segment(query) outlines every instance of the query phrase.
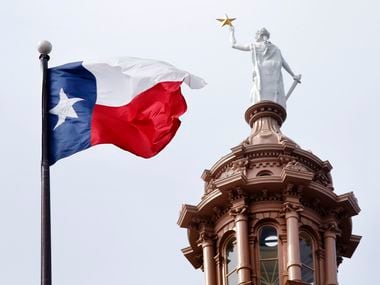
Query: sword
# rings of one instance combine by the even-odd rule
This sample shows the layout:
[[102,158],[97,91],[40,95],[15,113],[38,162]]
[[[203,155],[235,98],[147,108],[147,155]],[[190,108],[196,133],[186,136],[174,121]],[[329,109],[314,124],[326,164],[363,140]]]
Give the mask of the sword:
[[298,84],[301,83],[300,78],[301,80],[301,75],[299,75],[299,79],[298,80],[294,80],[289,90],[286,95],[286,100],[288,100],[290,96]]

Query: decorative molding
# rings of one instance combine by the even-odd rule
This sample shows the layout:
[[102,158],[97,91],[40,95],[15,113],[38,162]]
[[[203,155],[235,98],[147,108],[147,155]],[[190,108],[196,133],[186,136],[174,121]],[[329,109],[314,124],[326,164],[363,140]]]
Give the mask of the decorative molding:
[[291,155],[285,154],[281,154],[278,156],[278,160],[281,165],[285,165],[294,159]]
[[209,182],[212,177],[211,171],[207,169],[205,169],[202,174],[201,178],[206,182]]
[[204,229],[212,227],[213,225],[214,224],[212,218],[204,217],[195,216],[191,218],[191,220],[190,227],[188,228],[195,229],[201,231],[205,230]]
[[248,153],[247,156],[249,159],[253,159],[266,158],[266,159],[270,157],[273,158],[278,158],[281,154],[282,156],[282,151],[279,151],[264,149],[260,150],[259,150],[252,152]]
[[257,168],[266,168],[270,167],[270,168],[274,167],[278,167],[281,166],[281,162],[279,161],[271,160],[273,161],[265,161],[255,162],[251,162],[248,168],[250,169]]
[[326,187],[332,187],[331,179],[329,179],[328,175],[325,170],[326,169],[321,169],[317,171],[316,170],[315,175],[313,181],[314,181]]
[[282,214],[285,214],[290,212],[294,212],[298,213],[303,211],[304,209],[304,208],[301,204],[288,202],[284,202],[281,211]]
[[226,168],[217,178],[219,179],[223,179],[228,178],[234,175],[238,174],[242,175],[246,175],[246,171],[247,167],[249,164],[249,159],[245,157],[241,159],[233,161],[230,163],[229,164]]
[[260,102],[253,105],[248,108],[245,113],[245,119],[248,124],[252,127],[254,122],[258,120],[260,118],[267,117],[271,117],[276,120],[278,124],[278,129],[286,119],[286,110],[281,106],[275,103],[268,101],[264,101],[266,102]]
[[301,197],[303,190],[304,187],[301,185],[296,185],[289,183],[289,185],[288,183],[283,191],[283,196],[286,197],[290,197],[301,198]]
[[325,236],[328,233],[332,233],[338,236],[340,235],[342,231],[339,228],[336,222],[334,221],[329,221],[331,222],[326,222],[322,227],[321,225],[321,229],[324,233]]
[[215,207],[214,206],[213,211],[215,214],[213,217],[214,224],[217,221],[226,214],[229,213],[230,209],[231,209],[232,205],[227,205],[227,207],[223,208],[219,207]]
[[256,214],[255,226],[258,222],[259,222],[264,219],[272,219],[274,221],[278,221],[279,214],[278,211],[264,211],[266,212],[261,212]]
[[230,209],[229,213],[230,215],[235,217],[239,215],[242,215],[247,213],[248,207],[245,205],[239,205],[241,206],[234,207]]
[[217,187],[215,181],[216,180],[212,178],[207,182],[205,184],[205,191],[204,191],[206,195],[209,193],[210,193],[216,189]]
[[267,190],[268,189],[264,189],[262,190],[257,192],[251,195],[250,195],[249,199],[251,202],[268,201],[282,201],[282,195],[278,193],[272,193]]
[[342,219],[348,217],[348,215],[347,215],[344,207],[340,206],[337,207],[336,207],[332,209],[330,209],[328,213],[329,213],[331,217],[332,216],[338,219]]
[[244,200],[244,204],[247,197],[247,196],[244,190],[240,187],[237,187],[228,193],[229,200],[233,205],[236,201],[240,200]]
[[198,246],[202,246],[203,243],[208,242],[213,242],[217,237],[217,235],[210,231],[204,230],[203,230],[199,233],[199,237],[197,241]]
[[300,172],[309,172],[308,168],[306,168],[303,164],[299,162],[294,159],[293,159],[286,164],[285,169],[288,169]]
[[327,215],[328,215],[329,212],[323,207],[321,205],[320,199],[317,198],[313,198],[312,200],[307,200],[302,197],[301,199],[300,197],[300,203],[306,208],[308,208],[316,212],[319,216],[323,217]]

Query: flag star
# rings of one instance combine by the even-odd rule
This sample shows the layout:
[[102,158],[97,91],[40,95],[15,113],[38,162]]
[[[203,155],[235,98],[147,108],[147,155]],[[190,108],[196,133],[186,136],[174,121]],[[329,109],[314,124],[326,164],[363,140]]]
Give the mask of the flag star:
[[64,123],[67,117],[72,118],[78,118],[78,116],[73,107],[73,106],[76,102],[84,100],[85,99],[79,98],[68,98],[66,94],[63,89],[64,88],[61,88],[59,94],[60,99],[57,105],[48,112],[50,113],[58,116],[58,120],[56,126],[55,124],[54,130],[59,126]]

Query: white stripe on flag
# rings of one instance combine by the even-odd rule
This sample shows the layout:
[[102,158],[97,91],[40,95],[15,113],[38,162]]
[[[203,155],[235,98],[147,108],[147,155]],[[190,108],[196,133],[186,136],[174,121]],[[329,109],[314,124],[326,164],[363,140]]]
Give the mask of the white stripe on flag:
[[135,96],[151,88],[158,83],[168,81],[184,81],[193,89],[201,88],[206,85],[204,80],[185,71],[180,70],[169,64],[161,61],[128,57],[122,57],[108,60],[101,62],[83,62],[83,66],[91,72],[96,77],[97,93],[97,99],[96,104],[101,105],[116,107],[125,105],[131,101]]

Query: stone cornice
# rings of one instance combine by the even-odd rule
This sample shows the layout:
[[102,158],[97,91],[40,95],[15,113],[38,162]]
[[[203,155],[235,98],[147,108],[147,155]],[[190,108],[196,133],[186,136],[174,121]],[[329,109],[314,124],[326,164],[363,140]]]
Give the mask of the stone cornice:
[[[203,217],[212,217],[218,214],[214,211],[210,210],[220,207],[225,208],[226,203],[231,192],[237,187],[244,187],[244,191],[249,198],[254,197],[262,197],[257,195],[264,189],[268,189],[266,191],[270,197],[277,194],[278,198],[277,200],[281,200],[282,190],[284,181],[284,177],[274,176],[264,176],[252,178],[246,182],[244,175],[235,175],[217,182],[218,188],[207,194],[197,206],[189,205],[183,205],[179,215],[178,224],[182,227],[188,228],[192,222],[192,218],[196,216]],[[357,204],[355,197],[352,193],[343,194],[339,196],[327,188],[316,182],[310,182],[304,189],[302,193],[303,200],[308,201],[319,201],[326,213],[329,211],[339,207],[345,210],[344,216],[352,216],[357,214],[360,210]],[[274,200],[269,198],[263,200]],[[259,202],[264,199],[258,199]]]
[[196,219],[202,220],[203,219],[207,219],[211,220],[212,216],[216,214],[213,210],[217,206],[209,206],[212,205],[224,194],[217,189],[205,196],[197,206],[185,204],[181,206],[180,215],[177,224],[181,227],[185,228],[189,228],[191,223]]
[[[309,191],[315,191],[315,193],[318,194],[314,196],[321,196],[321,195],[326,199],[327,199],[332,202],[335,202],[337,198],[337,195],[332,191],[331,191],[325,187],[320,184],[315,182],[311,182],[308,186]],[[307,192],[307,190],[305,190],[305,195]]]
[[177,222],[178,225],[183,228],[187,228],[189,225],[191,221],[192,216],[198,212],[198,207],[193,205],[183,204],[180,211],[180,215]]
[[351,258],[353,254],[360,242],[361,238],[361,236],[355,235],[351,235],[351,236],[348,243],[345,244],[344,250],[343,250],[340,252],[343,257]]
[[200,211],[207,205],[208,205],[214,201],[219,197],[222,196],[222,193],[218,188],[210,193],[203,199],[201,201],[197,206],[198,211]]
[[189,261],[193,266],[196,269],[200,268],[202,266],[203,262],[202,254],[201,250],[195,251],[194,251],[192,247],[186,247],[181,250],[184,255]]
[[221,191],[222,191],[227,188],[229,189],[232,188],[239,186],[243,186],[243,185],[247,184],[247,178],[245,174],[246,173],[240,172],[235,172],[237,173],[233,173],[229,176],[224,178],[222,178],[215,180],[215,184],[217,188],[221,189]]
[[350,217],[353,216],[358,215],[361,210],[358,204],[357,198],[355,196],[353,192],[349,192],[338,196],[337,198],[339,205],[341,205],[343,207]]

